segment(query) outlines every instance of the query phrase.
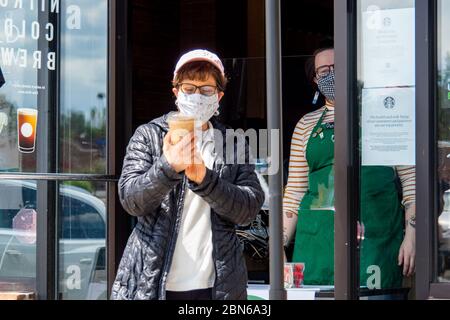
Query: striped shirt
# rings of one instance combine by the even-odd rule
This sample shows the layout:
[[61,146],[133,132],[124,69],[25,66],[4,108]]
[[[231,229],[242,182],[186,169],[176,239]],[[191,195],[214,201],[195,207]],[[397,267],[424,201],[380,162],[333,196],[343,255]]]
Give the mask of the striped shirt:
[[[288,181],[284,191],[283,206],[283,212],[297,214],[302,199],[308,188],[308,178],[309,168],[305,156],[307,144],[311,135],[312,131],[317,124],[327,106],[328,110],[323,120],[323,123],[334,123],[334,106],[328,104],[319,109],[304,116],[298,123],[294,131],[291,144]],[[415,166],[398,166],[395,167],[401,183],[403,194],[402,204],[406,206],[415,203]]]

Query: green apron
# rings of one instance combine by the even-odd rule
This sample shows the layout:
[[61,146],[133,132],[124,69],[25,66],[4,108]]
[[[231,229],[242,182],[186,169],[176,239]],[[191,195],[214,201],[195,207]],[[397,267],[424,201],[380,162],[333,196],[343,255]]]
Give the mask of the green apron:
[[379,282],[379,288],[402,288],[402,269],[398,264],[398,256],[400,247],[403,240],[404,216],[404,208],[401,202],[401,194],[395,170],[391,167],[379,166],[363,166],[361,170],[361,220],[365,227],[365,239],[361,242],[360,249],[360,274],[361,286],[368,285],[371,289],[375,283]]
[[[304,285],[334,285],[334,279],[334,124],[322,123],[328,109],[325,110],[312,132],[306,148],[306,159],[309,167],[308,188],[300,204],[293,257],[293,262],[305,262]],[[396,173],[392,167],[363,167],[361,173],[361,220],[365,227],[365,239],[361,244],[360,275],[361,285],[366,286],[368,278],[370,284],[385,288],[401,287],[402,278],[401,269],[397,264],[397,258],[403,235],[403,208],[400,202],[399,193],[396,182]]]

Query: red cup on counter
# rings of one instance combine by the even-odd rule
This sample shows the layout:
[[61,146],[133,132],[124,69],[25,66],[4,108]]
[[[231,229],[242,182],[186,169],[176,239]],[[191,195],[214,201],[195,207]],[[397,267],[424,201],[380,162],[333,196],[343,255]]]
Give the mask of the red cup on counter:
[[296,288],[300,288],[303,286],[304,276],[305,264],[303,263],[293,263],[293,269],[294,287]]
[[285,263],[284,266],[284,284],[285,288],[300,288],[303,286],[305,263]]

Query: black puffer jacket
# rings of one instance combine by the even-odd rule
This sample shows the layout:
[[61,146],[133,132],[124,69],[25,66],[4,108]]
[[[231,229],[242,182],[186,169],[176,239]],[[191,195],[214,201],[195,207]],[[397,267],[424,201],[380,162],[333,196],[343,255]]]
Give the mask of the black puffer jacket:
[[[129,239],[120,264],[112,290],[111,299],[135,299],[139,300],[158,299],[165,299],[165,284],[172,260],[182,214],[185,189],[189,188],[211,205],[211,218],[213,249],[213,259],[215,264],[216,276],[213,292],[213,299],[226,300],[246,299],[247,271],[240,244],[235,232],[236,225],[247,224],[254,220],[264,201],[264,195],[254,170],[254,166],[249,164],[224,164],[221,157],[215,161],[213,170],[208,169],[203,183],[199,185],[189,182],[183,174],[178,174],[171,168],[162,152],[163,139],[168,130],[166,115],[139,127],[129,143],[119,183],[119,194],[122,205],[128,213],[138,217],[138,222]],[[213,119],[213,127],[221,131],[225,141],[225,127]]]

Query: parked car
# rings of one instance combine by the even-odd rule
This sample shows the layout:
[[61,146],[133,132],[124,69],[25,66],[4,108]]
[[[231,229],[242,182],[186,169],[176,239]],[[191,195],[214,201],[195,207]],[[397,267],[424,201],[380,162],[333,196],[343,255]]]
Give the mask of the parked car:
[[[83,189],[77,187],[61,185],[59,194],[58,227],[59,240],[58,245],[59,297],[65,299],[106,299],[106,251],[105,247],[106,227],[106,210],[104,202]],[[13,226],[13,220],[18,218],[19,210],[36,210],[37,188],[36,182],[12,180],[0,180],[0,283],[21,283],[34,284],[36,275],[36,242],[31,240],[36,236],[35,230],[19,230]]]

